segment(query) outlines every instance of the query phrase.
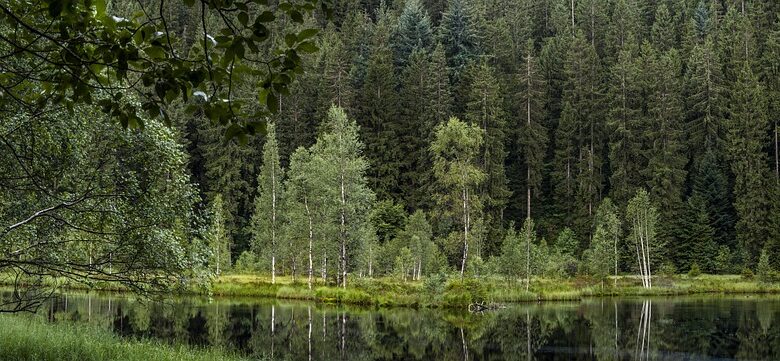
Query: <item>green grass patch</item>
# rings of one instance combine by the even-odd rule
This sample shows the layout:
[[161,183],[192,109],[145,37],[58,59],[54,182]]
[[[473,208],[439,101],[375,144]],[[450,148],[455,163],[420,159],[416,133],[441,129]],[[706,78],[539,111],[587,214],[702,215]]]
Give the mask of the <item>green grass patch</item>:
[[123,339],[109,331],[88,326],[69,323],[50,324],[37,317],[28,317],[28,315],[0,315],[0,360],[30,361],[91,361],[114,360],[141,361],[155,360],[160,361],[188,360],[201,361],[212,360],[223,361],[242,360],[242,358],[214,349],[197,349],[185,346],[174,346],[155,341]]

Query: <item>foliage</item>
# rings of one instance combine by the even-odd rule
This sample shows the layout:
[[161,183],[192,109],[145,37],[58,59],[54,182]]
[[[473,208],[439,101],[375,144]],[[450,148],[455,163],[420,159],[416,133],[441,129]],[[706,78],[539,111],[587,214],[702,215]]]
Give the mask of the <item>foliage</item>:
[[[64,105],[72,110],[75,104],[96,104],[126,127],[144,127],[142,112],[151,117],[162,117],[171,125],[170,106],[177,102],[189,102],[215,123],[230,125],[225,131],[227,138],[257,133],[262,126],[260,115],[277,112],[279,95],[286,95],[296,75],[302,72],[302,55],[319,50],[313,40],[319,29],[305,26],[305,15],[311,14],[319,5],[329,13],[329,2],[316,0],[284,1],[273,7],[263,0],[256,0],[240,3],[199,1],[191,0],[169,3],[160,2],[158,10],[152,4],[140,3],[129,6],[123,2],[54,0],[30,4],[20,1],[3,3],[0,18],[5,25],[0,30],[3,41],[1,68],[9,70],[1,80],[3,91],[0,100],[4,105],[14,103],[32,112],[49,105]],[[231,95],[242,82],[259,79],[257,95],[261,106],[256,114]],[[170,13],[174,10],[188,14],[191,29],[200,29],[189,34],[174,31],[169,27]],[[136,90],[141,94],[142,104],[127,102],[124,94]],[[287,21],[298,25],[275,29],[278,25]],[[283,42],[273,40],[273,32],[279,32]],[[252,66],[260,61],[264,66]],[[266,54],[266,48],[274,50]]]
[[688,273],[688,276],[692,278],[695,278],[701,275],[702,273],[697,263],[694,262],[690,267],[690,269]]

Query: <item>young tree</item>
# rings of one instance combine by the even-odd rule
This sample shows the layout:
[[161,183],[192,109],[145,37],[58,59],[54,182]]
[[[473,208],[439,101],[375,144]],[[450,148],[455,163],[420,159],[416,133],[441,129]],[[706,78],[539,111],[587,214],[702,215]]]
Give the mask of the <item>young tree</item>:
[[659,246],[656,242],[656,232],[658,217],[657,209],[651,203],[649,195],[647,191],[643,189],[639,189],[634,197],[629,201],[626,212],[627,221],[630,225],[630,238],[634,241],[635,245],[640,276],[642,280],[643,287],[648,288],[652,287],[651,249]]
[[700,193],[695,193],[688,199],[686,212],[684,214],[682,237],[674,249],[675,261],[678,269],[683,270],[689,269],[693,264],[697,264],[704,273],[711,273],[716,271],[716,267],[713,256],[717,254],[717,246],[715,242],[715,231],[711,225],[710,217],[706,201]]
[[511,223],[508,228],[502,244],[500,263],[500,272],[510,280],[518,280],[524,278],[526,269],[525,258],[526,251],[523,247],[522,234],[517,232],[513,223]]
[[230,252],[231,244],[229,236],[225,225],[224,206],[221,195],[217,195],[212,202],[209,211],[210,222],[205,236],[207,244],[211,252],[210,263],[214,270],[214,274],[220,275],[222,271],[230,268],[231,262]]
[[462,235],[463,249],[460,271],[462,278],[465,271],[469,252],[469,237],[473,225],[481,213],[482,205],[481,200],[476,192],[486,177],[484,173],[477,164],[478,155],[483,141],[483,131],[475,125],[468,125],[453,116],[446,124],[441,124],[436,128],[434,140],[430,147],[434,157],[434,174],[441,187],[437,199],[439,204],[449,216],[459,220],[463,231]]
[[[276,275],[276,258],[279,251],[279,239],[281,227],[284,222],[284,214],[282,210],[284,189],[283,190],[284,171],[281,167],[280,162],[279,149],[276,138],[275,124],[271,121],[267,127],[267,134],[262,156],[263,161],[257,180],[257,194],[255,198],[254,211],[251,222],[253,241],[253,247],[258,257],[266,252],[270,253],[272,282],[275,283]],[[291,271],[295,272],[295,261],[293,257],[290,263]]]
[[412,280],[420,280],[423,272],[424,267],[429,268],[427,263],[431,260],[432,251],[435,246],[432,241],[432,229],[426,218],[425,214],[422,210],[417,210],[409,217],[402,235],[413,255]]
[[526,268],[525,272],[526,282],[526,291],[528,291],[530,286],[531,272],[532,270],[533,246],[536,242],[536,232],[534,228],[534,221],[530,218],[526,218],[522,228],[520,237],[522,237],[522,247],[525,251],[525,264]]
[[611,251],[608,258],[604,256],[603,250],[599,250],[600,257],[607,258],[614,266],[613,270],[615,278],[614,281],[616,286],[619,269],[619,262],[620,258],[619,251],[619,244],[622,232],[621,227],[621,221],[619,217],[617,209],[609,197],[602,200],[596,213],[594,238],[595,240],[595,233],[601,228],[601,236],[606,239],[600,241],[609,241],[611,244]]
[[584,258],[587,264],[588,270],[593,276],[600,280],[603,288],[603,280],[608,277],[612,266],[611,262],[612,246],[613,240],[610,238],[609,231],[606,227],[600,225],[596,227],[590,247],[585,253]]

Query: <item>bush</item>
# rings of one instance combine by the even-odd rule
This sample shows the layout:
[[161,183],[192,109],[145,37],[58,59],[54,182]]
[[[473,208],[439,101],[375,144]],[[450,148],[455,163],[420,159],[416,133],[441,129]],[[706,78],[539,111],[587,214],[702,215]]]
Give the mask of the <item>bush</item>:
[[757,271],[759,279],[763,282],[774,282],[779,278],[777,273],[771,268],[769,256],[768,252],[765,249],[761,254],[759,260]]
[[692,278],[695,278],[701,275],[701,271],[699,266],[698,263],[694,262],[691,266],[689,272],[688,271],[688,276]]
[[249,251],[245,251],[240,254],[238,259],[235,264],[234,269],[239,272],[254,272],[258,270],[257,260],[254,253]]
[[488,297],[489,290],[485,283],[477,279],[471,278],[467,278],[463,280],[457,279],[450,280],[447,284],[443,296],[443,303],[447,306],[455,306],[464,307],[477,302],[486,302]]
[[752,270],[750,268],[746,267],[742,269],[741,276],[741,277],[746,280],[751,280],[754,278],[754,274]]
[[659,270],[659,273],[664,276],[671,277],[677,274],[677,269],[673,263],[671,262],[665,262],[661,267]]

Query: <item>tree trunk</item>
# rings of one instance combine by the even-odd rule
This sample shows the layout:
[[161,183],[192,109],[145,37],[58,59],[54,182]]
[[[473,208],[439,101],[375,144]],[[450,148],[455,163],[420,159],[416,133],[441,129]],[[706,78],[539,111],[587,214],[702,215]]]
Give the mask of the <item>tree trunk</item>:
[[312,289],[313,275],[313,223],[310,211],[308,204],[308,200],[307,197],[304,197],[304,203],[307,216],[308,220],[309,232],[308,267],[308,287],[310,291]]
[[777,122],[775,125],[775,166],[776,180],[779,184],[780,182],[780,144],[778,141],[780,131],[780,127]]
[[464,276],[465,269],[468,253],[468,223],[469,221],[467,205],[468,200],[467,191],[465,183],[462,190],[463,210],[464,236],[464,248],[461,267],[461,278],[465,277]]
[[[276,273],[275,264],[276,242],[276,188],[276,178],[275,180],[276,173],[275,164],[271,164],[271,173],[272,207],[271,217],[272,219],[271,225],[272,261],[272,284],[275,284],[275,279]],[[279,101],[281,105],[281,96]]]
[[[531,229],[527,229],[526,232],[526,287],[526,291],[529,291],[530,283],[530,242],[531,238],[529,233]],[[526,219],[526,222],[530,222],[530,217]],[[526,227],[529,228],[531,227]]]
[[346,246],[346,193],[343,167],[342,166],[340,177],[340,200],[341,204],[340,217],[340,233],[339,237],[340,243],[340,272],[341,286],[346,289],[347,283],[347,275]]

